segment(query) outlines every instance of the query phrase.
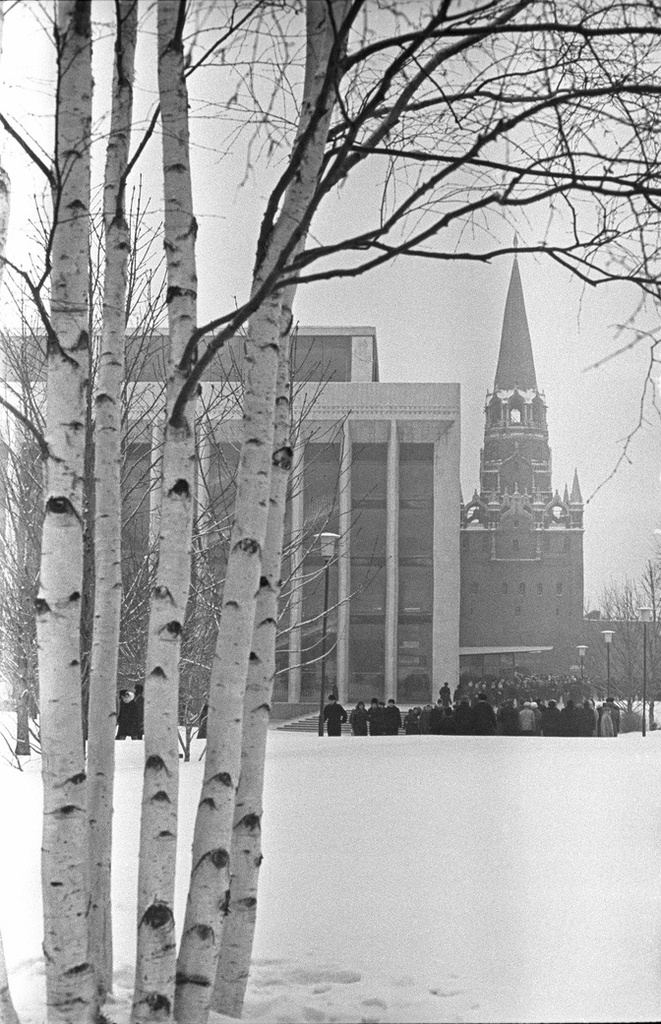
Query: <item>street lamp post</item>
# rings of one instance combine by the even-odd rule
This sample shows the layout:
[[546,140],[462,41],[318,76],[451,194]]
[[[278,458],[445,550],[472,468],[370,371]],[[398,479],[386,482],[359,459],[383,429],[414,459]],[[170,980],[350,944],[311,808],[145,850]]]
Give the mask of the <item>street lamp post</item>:
[[588,649],[586,645],[578,645],[577,650],[579,655],[580,665],[580,669],[581,689],[582,691],[584,680],[584,662],[586,653]]
[[322,620],[320,693],[319,707],[318,735],[323,738],[324,732],[324,706],[326,686],[326,657],[327,623],[329,600],[330,578],[330,564],[335,552],[335,545],[340,535],[330,532],[323,532],[318,535],[322,557],[325,563],[324,568],[324,600]]
[[614,630],[601,630],[606,645],[607,657],[607,690],[606,697],[610,696],[610,653],[612,641],[614,634]]
[[647,691],[647,624],[652,621],[653,613],[653,609],[648,606],[639,607],[639,618],[643,625],[643,683],[642,706],[642,736],[646,737],[646,713]]

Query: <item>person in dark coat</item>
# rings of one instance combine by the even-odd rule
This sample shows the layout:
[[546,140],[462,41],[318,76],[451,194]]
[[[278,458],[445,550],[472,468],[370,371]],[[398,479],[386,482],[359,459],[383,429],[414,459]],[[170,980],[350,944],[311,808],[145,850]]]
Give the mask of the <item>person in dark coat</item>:
[[468,696],[467,694],[462,694],[461,698],[455,709],[454,714],[455,730],[458,735],[467,735],[471,733],[472,729],[472,722],[471,709]]
[[439,697],[444,707],[449,707],[451,703],[451,691],[449,686],[447,682],[439,689]]
[[419,720],[419,709],[415,708],[411,708],[407,713],[404,719],[404,727],[405,735],[417,735],[420,733]]
[[477,701],[471,710],[471,730],[474,735],[496,735],[497,727],[496,715],[492,706],[489,704],[486,693],[480,691]]
[[577,710],[574,701],[570,698],[565,706],[560,713],[561,730],[560,734],[564,736],[576,737],[580,735],[579,730],[579,720],[577,714]]
[[562,728],[561,713],[555,700],[549,700],[547,705],[543,710],[541,727],[543,736],[547,737],[551,736],[556,737],[561,735]]
[[354,736],[367,736],[367,731],[368,721],[367,712],[363,701],[358,701],[355,708],[350,712],[349,721]]
[[453,735],[456,733],[455,716],[452,707],[448,707],[444,709],[444,717],[441,724],[441,734],[446,735]]
[[402,720],[400,710],[395,703],[394,699],[390,698],[383,712],[384,720],[384,735],[398,735],[399,730],[402,726]]
[[591,737],[596,735],[596,730],[597,714],[590,700],[586,699],[581,707],[578,708],[576,713],[577,717],[579,731],[579,735],[583,737]]
[[610,708],[611,718],[613,724],[614,734],[615,738],[619,735],[621,720],[621,712],[613,697],[608,697],[606,700],[606,705]]
[[439,699],[433,708],[430,717],[430,730],[431,734],[438,735],[442,734],[442,727],[445,716],[445,709],[442,699]]
[[511,736],[519,734],[519,717],[518,710],[515,708],[513,700],[509,699],[498,709],[496,715],[498,728],[502,735],[506,735]]
[[135,713],[137,729],[135,739],[143,739],[144,731],[144,685],[139,683],[135,687]]
[[126,739],[129,735],[132,739],[136,738],[138,730],[134,693],[128,689],[122,689],[119,693],[119,705],[117,717],[117,730],[116,739]]
[[419,722],[421,734],[429,734],[431,731],[431,714],[433,709],[431,704],[425,704],[421,711]]
[[383,734],[384,730],[384,714],[385,708],[381,705],[376,697],[371,700],[370,707],[367,712],[367,716],[369,727],[369,732],[370,736],[378,736]]
[[327,736],[340,736],[342,733],[342,724],[347,721],[347,713],[341,704],[337,701],[337,697],[333,693],[328,697],[329,702],[324,709],[324,720],[327,724]]

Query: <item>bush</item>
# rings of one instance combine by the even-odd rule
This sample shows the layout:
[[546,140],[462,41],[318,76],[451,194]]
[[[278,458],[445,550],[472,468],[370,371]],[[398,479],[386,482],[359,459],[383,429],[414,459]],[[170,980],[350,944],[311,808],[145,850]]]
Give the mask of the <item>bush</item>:
[[642,717],[640,713],[631,711],[624,711],[621,713],[620,728],[620,733],[641,732],[642,728]]

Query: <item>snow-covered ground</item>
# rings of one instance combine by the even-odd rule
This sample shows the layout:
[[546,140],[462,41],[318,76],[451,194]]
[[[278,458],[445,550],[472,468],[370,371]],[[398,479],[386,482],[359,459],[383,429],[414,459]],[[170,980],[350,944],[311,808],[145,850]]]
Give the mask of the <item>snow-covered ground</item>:
[[[323,1022],[658,1021],[661,1013],[661,730],[646,737],[624,735],[615,740],[435,736],[323,739],[311,734],[269,732],[259,924],[244,1019],[254,1022]],[[0,915],[13,995],[23,1024],[44,1021],[39,882],[40,766],[33,760],[22,774],[6,765],[0,769]],[[142,770],[142,743],[118,742],[114,877],[116,1004],[106,1009],[110,1020],[125,1022],[133,975],[138,825]],[[182,765],[178,920],[182,921],[191,834],[201,771],[196,744],[192,764]]]

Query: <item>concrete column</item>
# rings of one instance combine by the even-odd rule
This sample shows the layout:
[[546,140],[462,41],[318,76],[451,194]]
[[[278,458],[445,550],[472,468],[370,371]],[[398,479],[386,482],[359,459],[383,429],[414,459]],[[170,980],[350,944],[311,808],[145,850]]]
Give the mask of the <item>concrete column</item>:
[[386,592],[385,615],[385,700],[397,697],[397,674],[398,660],[397,637],[398,613],[398,557],[399,523],[399,443],[397,433],[397,422],[392,420],[390,427],[387,462],[386,521]]
[[288,702],[299,703],[301,692],[301,662],[302,658],[301,643],[303,559],[304,504],[304,445],[301,441],[295,449],[292,471],[291,550],[292,567],[291,574],[291,598],[289,604],[290,625],[289,646]]
[[434,570],[433,633],[433,690],[435,695],[446,680],[452,689],[459,679],[460,551],[459,509],[460,505],[459,478],[460,438],[459,417],[434,445],[434,530],[433,553]]
[[338,544],[338,598],[337,621],[337,680],[339,699],[341,703],[347,702],[349,690],[349,635],[350,613],[350,539],[351,517],[351,443],[349,421],[345,420],[343,427],[339,488],[339,532],[340,536]]

